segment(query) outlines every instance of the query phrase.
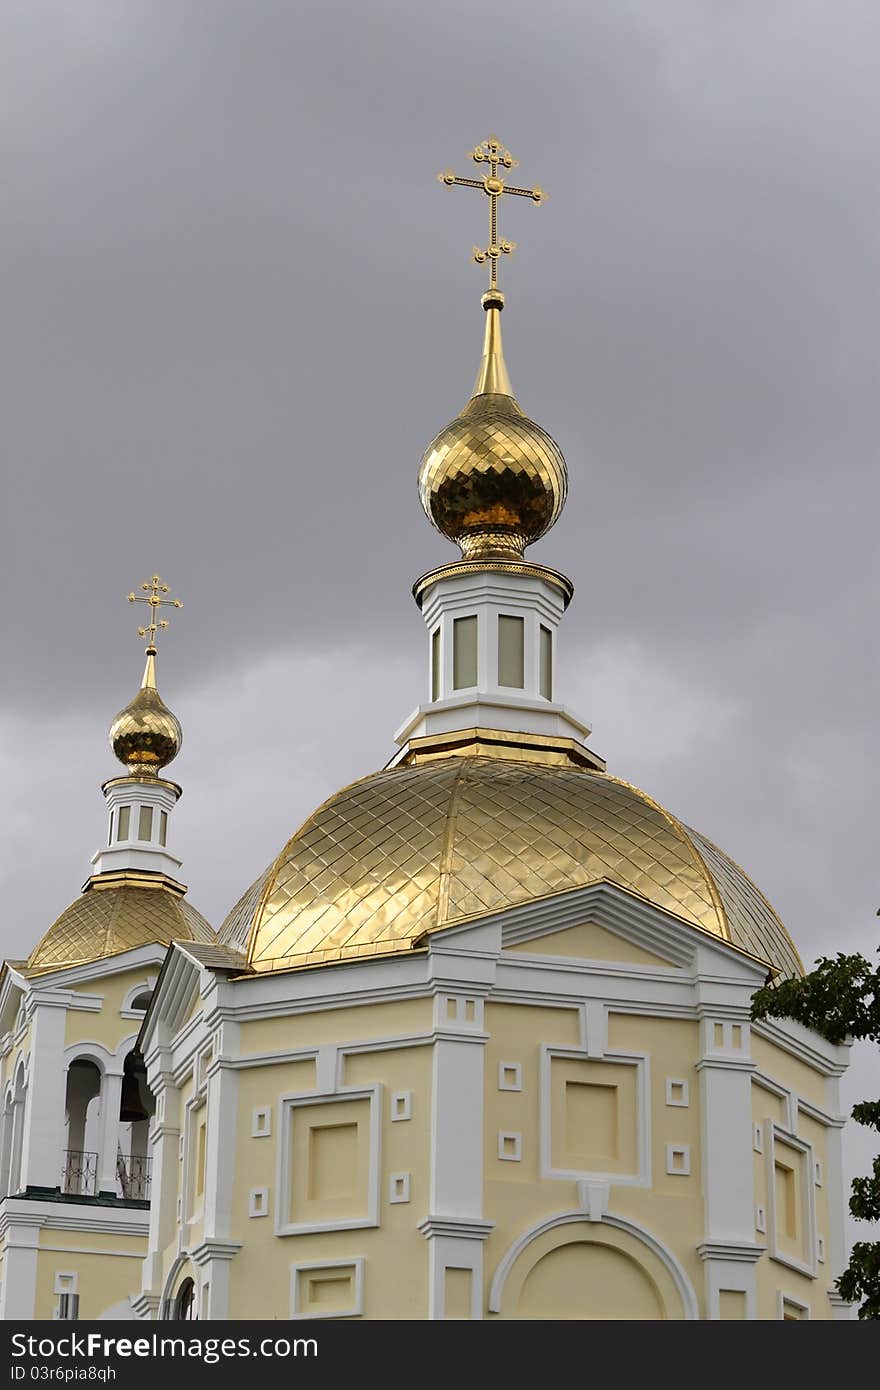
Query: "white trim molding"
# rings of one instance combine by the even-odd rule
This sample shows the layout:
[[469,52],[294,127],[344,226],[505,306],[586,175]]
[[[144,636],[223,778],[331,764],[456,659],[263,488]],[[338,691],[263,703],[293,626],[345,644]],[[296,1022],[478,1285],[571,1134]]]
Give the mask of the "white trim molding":
[[[275,1208],[275,1235],[288,1236],[327,1231],[351,1230],[375,1227],[380,1224],[381,1127],[382,1085],[377,1083],[371,1086],[343,1089],[333,1093],[300,1092],[285,1094],[278,1098],[280,1132],[277,1145],[277,1170]],[[294,1116],[296,1111],[316,1106],[327,1106],[365,1099],[369,1104],[369,1167],[366,1184],[366,1210],[362,1216],[320,1221],[290,1221],[287,1216],[294,1175],[292,1157]]]
[[[539,1135],[540,1175],[546,1178],[584,1180],[592,1182],[608,1182],[615,1185],[649,1187],[651,1183],[650,1059],[646,1053],[624,1052],[606,1052],[598,1058],[580,1049],[543,1045],[540,1054],[539,1077]],[[598,1062],[626,1067],[635,1070],[636,1142],[636,1167],[631,1173],[555,1168],[552,1159],[552,1113],[551,1072],[553,1060],[557,1058],[588,1063]]]
[[[365,1261],[362,1255],[326,1261],[309,1261],[292,1263],[290,1269],[290,1316],[292,1320],[353,1317],[362,1316],[364,1309],[364,1271]],[[353,1269],[353,1302],[349,1307],[322,1312],[312,1309],[302,1310],[299,1306],[299,1284],[301,1275],[321,1271],[346,1270]]]
[[501,1258],[491,1281],[488,1304],[489,1313],[500,1313],[506,1283],[517,1260],[535,1240],[554,1229],[573,1224],[583,1225],[593,1231],[598,1227],[606,1226],[635,1238],[657,1258],[671,1278],[680,1299],[684,1320],[698,1320],[699,1312],[696,1294],[683,1267],[669,1248],[645,1227],[629,1219],[606,1213],[597,1221],[590,1221],[584,1210],[562,1212],[538,1222],[521,1235],[507,1250]]

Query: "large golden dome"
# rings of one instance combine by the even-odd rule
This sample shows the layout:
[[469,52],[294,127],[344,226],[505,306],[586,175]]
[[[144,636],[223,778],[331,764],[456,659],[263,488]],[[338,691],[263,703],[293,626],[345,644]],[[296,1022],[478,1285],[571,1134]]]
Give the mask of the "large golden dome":
[[155,671],[155,649],[149,648],[142,685],[133,699],[113,720],[109,733],[110,744],[115,755],[133,775],[154,777],[178,755],[183,741],[182,728],[177,718],[165,704],[156,688]]
[[161,878],[151,882],[147,876],[128,878],[123,874],[93,876],[82,894],[56,920],[30,955],[26,967],[29,973],[56,970],[100,960],[143,945],[156,944],[167,946],[174,940],[215,942],[215,933],[205,919],[183,896],[182,886]]
[[410,950],[434,930],[605,879],[685,921],[768,962],[785,975],[802,974],[801,961],[781,921],[745,873],[710,842],[688,828],[638,789],[603,773],[562,765],[487,756],[453,756],[386,769],[345,788],[317,809],[228,916],[217,939],[246,951],[251,967],[265,971]]
[[564,458],[553,438],[526,416],[513,396],[502,352],[500,322],[501,297],[496,293],[487,297],[486,343],[473,397],[458,416],[428,445],[419,471],[419,494],[427,516],[441,533],[460,545],[464,559],[521,558],[526,546],[544,535],[560,516],[567,492],[567,472]]

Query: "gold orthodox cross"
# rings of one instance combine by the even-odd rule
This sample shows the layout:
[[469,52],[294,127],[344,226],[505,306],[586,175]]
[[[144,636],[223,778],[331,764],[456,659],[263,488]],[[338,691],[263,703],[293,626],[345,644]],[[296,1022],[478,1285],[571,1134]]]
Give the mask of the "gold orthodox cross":
[[169,586],[163,583],[158,575],[153,575],[150,581],[146,581],[140,586],[143,592],[140,596],[134,592],[128,594],[128,601],[133,603],[140,602],[148,604],[150,608],[150,621],[144,626],[138,628],[138,635],[142,638],[148,638],[147,652],[155,652],[156,631],[166,629],[169,625],[168,620],[160,618],[159,613],[162,606],[170,606],[179,610],[183,606],[181,600],[162,597],[169,593]]
[[499,171],[518,167],[518,163],[493,135],[470,152],[475,163],[489,165],[489,171],[483,179],[461,178],[450,169],[437,176],[440,181],[448,186],[457,184],[481,190],[489,198],[489,241],[486,247],[473,247],[473,260],[481,265],[488,260],[490,265],[490,291],[497,291],[497,271],[499,258],[514,251],[516,244],[498,236],[498,201],[505,193],[526,197],[538,204],[548,196],[539,186],[529,189],[506,184]]

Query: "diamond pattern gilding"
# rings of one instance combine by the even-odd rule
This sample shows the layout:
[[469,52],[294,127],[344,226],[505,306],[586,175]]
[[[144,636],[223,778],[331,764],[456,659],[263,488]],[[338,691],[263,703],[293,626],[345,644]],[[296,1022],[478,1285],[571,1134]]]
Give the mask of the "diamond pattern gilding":
[[66,909],[48,931],[28,960],[28,967],[35,970],[57,968],[99,960],[139,946],[155,943],[167,946],[174,939],[214,942],[216,938],[208,923],[194,907],[176,894],[160,888],[145,888],[122,885],[111,888],[91,888]]
[[773,963],[788,973],[802,969],[784,928],[754,886],[729,859],[633,787],[602,774],[563,766],[483,757],[454,757],[382,771],[340,792],[319,808],[226,919],[219,940],[244,946],[249,921],[249,959],[258,971],[362,958],[410,949],[432,929],[606,879],[683,919]]
[[[250,960],[259,970],[406,949],[433,928],[607,878],[699,926],[723,936],[726,929],[703,867],[677,823],[632,788],[601,775],[560,767],[485,758],[455,758],[383,771],[341,792],[322,806],[291,840],[249,900],[257,899],[250,936]],[[220,940],[240,944],[244,933],[244,898],[221,929]]]
[[778,966],[784,976],[801,976],[804,972],[803,964],[795,947],[781,921],[769,903],[740,867],[711,842],[697,832],[687,830],[711,873],[723,901],[734,942],[753,954]]
[[246,951],[251,923],[270,870],[268,868],[249,888],[229,912],[218,933],[218,939],[226,944],[242,951]]
[[567,489],[567,473],[564,459],[556,443],[542,428],[525,416],[513,397],[490,394],[475,396],[461,414],[435,438],[426,451],[420,471],[419,486],[423,506],[437,528],[453,539],[469,532],[497,528],[515,533],[523,546],[543,535],[554,524],[564,505]]

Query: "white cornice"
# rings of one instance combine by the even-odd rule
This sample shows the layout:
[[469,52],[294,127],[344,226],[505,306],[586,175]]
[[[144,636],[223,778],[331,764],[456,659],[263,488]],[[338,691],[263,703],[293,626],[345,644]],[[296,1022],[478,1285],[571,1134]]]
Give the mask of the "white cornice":
[[51,971],[32,978],[29,982],[30,989],[37,993],[48,989],[66,988],[72,985],[105,978],[145,965],[161,964],[169,948],[157,943],[149,943],[112,956],[95,961]]
[[212,1239],[205,1239],[197,1246],[190,1250],[190,1257],[196,1266],[203,1266],[213,1260],[230,1261],[242,1247],[242,1243]]
[[495,1228],[495,1223],[490,1221],[482,1221],[470,1218],[427,1216],[417,1224],[417,1230],[427,1239],[439,1236],[453,1237],[483,1241],[487,1240]]
[[757,1070],[757,1064],[750,1060],[728,1057],[721,1055],[712,1055],[700,1059],[695,1063],[694,1068],[697,1072],[704,1070],[721,1070],[747,1072],[753,1075]]
[[7,1197],[0,1211],[0,1237],[19,1227],[37,1227],[45,1229],[146,1237],[149,1229],[149,1211],[133,1208],[93,1206],[88,1204],[57,1202],[42,1202],[37,1199]]
[[697,1251],[702,1261],[715,1260],[732,1261],[753,1264],[757,1263],[766,1252],[767,1247],[755,1243],[731,1241],[703,1241],[696,1246]]
[[840,1076],[846,1071],[849,1060],[848,1055],[851,1044],[846,1043],[838,1045],[828,1042],[818,1033],[791,1019],[763,1019],[752,1023],[752,1031],[826,1076]]

